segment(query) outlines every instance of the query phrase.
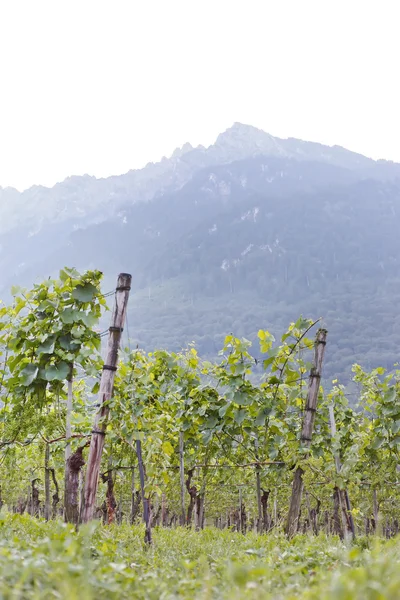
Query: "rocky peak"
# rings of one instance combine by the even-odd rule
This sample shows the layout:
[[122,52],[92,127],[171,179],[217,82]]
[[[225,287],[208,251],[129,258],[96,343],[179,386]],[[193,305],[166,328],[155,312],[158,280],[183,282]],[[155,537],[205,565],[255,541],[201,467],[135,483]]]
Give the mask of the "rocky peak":
[[171,158],[179,158],[183,156],[185,154],[193,150],[194,149],[192,145],[188,142],[187,141],[180,149],[179,147],[175,149],[171,156]]
[[214,146],[215,150],[222,154],[227,158],[234,160],[247,156],[262,154],[281,156],[285,156],[286,153],[279,139],[255,127],[248,125],[235,122],[232,127],[228,128],[227,130],[219,135]]

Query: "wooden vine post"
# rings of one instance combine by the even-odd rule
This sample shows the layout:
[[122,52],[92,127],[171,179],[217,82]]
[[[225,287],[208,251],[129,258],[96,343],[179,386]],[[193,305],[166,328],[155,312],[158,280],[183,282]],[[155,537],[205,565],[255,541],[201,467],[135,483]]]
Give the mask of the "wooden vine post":
[[151,523],[150,502],[149,497],[146,497],[145,487],[145,483],[146,479],[144,466],[143,462],[142,453],[141,440],[137,439],[136,442],[136,450],[138,461],[138,466],[140,483],[141,493],[143,508],[143,521],[145,525],[145,543],[149,545],[152,543]]
[[[261,484],[260,467],[258,463],[255,468],[256,478],[256,488],[257,510],[257,532],[261,534],[262,528],[262,512],[261,489]],[[254,442],[255,446],[255,454],[257,461],[259,460],[258,443],[258,438],[256,437]]]
[[179,436],[179,461],[180,483],[180,525],[184,527],[186,520],[185,497],[185,485],[184,462],[184,435],[183,431],[180,431]]
[[126,317],[127,306],[131,287],[131,275],[123,273],[119,275],[115,295],[115,299],[109,332],[107,354],[101,377],[98,399],[99,409],[95,416],[87,464],[84,493],[84,499],[81,512],[81,522],[85,523],[93,519],[101,461],[105,440],[106,427],[109,410],[107,403],[112,397],[115,376],[115,372],[117,368],[118,354],[121,337]]
[[242,490],[242,486],[239,486],[239,503],[238,522],[238,528],[240,533],[244,533],[243,529],[243,521],[242,516],[243,509]]
[[66,442],[65,453],[64,495],[64,517],[66,522],[77,524],[79,519],[79,511],[78,506],[76,503],[76,491],[73,486],[75,477],[70,471],[71,465],[70,460],[72,451],[71,450],[72,425],[71,420],[73,408],[73,374],[74,366],[72,362],[69,369],[69,373],[67,379],[67,395],[66,418],[66,425],[65,438]]
[[73,373],[74,365],[70,364],[70,371],[67,380],[67,400],[66,423],[66,433],[65,438],[66,440],[65,457],[66,462],[71,455],[71,442],[72,430],[71,419],[73,407]]
[[[315,353],[314,358],[314,364],[310,373],[307,399],[303,421],[301,437],[301,444],[303,448],[309,449],[311,444],[312,436],[313,432],[319,392],[323,360],[325,351],[327,332],[325,329],[320,329],[317,333],[314,349]],[[297,531],[304,485],[303,478],[303,470],[299,465],[295,472],[293,481],[291,498],[288,517],[286,525],[286,533],[289,537],[293,537]],[[307,457],[307,451],[304,457]]]
[[45,499],[44,516],[46,521],[49,521],[50,517],[50,470],[49,466],[50,456],[50,447],[48,443],[46,443],[45,448]]
[[373,506],[374,526],[374,532],[376,535],[379,531],[379,507],[376,487],[374,487],[373,492]]
[[[346,539],[351,538],[355,539],[355,530],[353,518],[351,512],[351,507],[348,493],[346,489],[341,489],[337,487],[335,491],[338,497],[343,529],[343,534]],[[330,426],[332,439],[336,434],[336,425],[333,405],[329,405]],[[337,474],[339,474],[341,470],[341,462],[338,453],[335,453],[334,460],[335,458],[335,465]]]
[[70,455],[67,461],[67,466],[65,476],[65,501],[64,514],[66,522],[72,523],[77,525],[79,521],[79,482],[81,470],[85,462],[83,456],[83,451],[84,447],[80,445],[74,453]]
[[130,520],[131,524],[133,524],[139,512],[140,508],[141,497],[141,493],[140,491],[135,489],[134,484],[134,472],[132,469],[132,490],[131,511]]

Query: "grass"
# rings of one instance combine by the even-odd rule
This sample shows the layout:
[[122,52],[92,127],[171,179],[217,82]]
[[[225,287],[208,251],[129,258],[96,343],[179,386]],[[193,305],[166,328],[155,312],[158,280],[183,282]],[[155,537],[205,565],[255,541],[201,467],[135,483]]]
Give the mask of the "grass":
[[210,528],[200,532],[182,529],[159,529],[154,531],[154,545],[148,549],[143,546],[143,527],[89,525],[76,533],[71,527],[59,522],[45,523],[26,516],[5,514],[0,520],[0,599],[66,599],[70,600],[113,599],[152,599],[156,600],[185,599],[284,599],[300,598],[312,600],[398,600],[400,596],[400,540],[383,541],[364,538],[349,548],[336,538],[300,536],[289,542],[281,533],[259,536],[254,534],[242,535]]

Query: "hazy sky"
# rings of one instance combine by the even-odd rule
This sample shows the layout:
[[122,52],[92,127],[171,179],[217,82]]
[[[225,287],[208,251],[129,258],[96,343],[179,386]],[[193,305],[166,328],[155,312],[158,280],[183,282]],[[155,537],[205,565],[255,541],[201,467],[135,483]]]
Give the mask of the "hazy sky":
[[22,189],[36,183],[51,185],[71,174],[89,173],[98,176],[118,174],[161,158],[185,142],[208,144],[235,121],[252,124],[280,137],[292,136],[330,144],[336,143],[376,158],[381,157],[400,161],[400,93],[398,60],[400,55],[400,0],[5,0],[0,0],[0,185]]

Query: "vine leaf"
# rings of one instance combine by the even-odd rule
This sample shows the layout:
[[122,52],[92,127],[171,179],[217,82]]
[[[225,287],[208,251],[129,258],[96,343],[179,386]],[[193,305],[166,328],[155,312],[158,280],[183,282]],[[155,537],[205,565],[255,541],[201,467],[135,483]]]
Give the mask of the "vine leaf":
[[235,422],[239,425],[241,425],[245,418],[246,418],[247,412],[245,409],[240,409],[236,411],[234,418]]
[[54,336],[49,336],[46,340],[41,343],[38,348],[38,353],[47,354],[52,354],[54,351],[55,347],[55,343],[56,337]]
[[80,346],[80,343],[76,341],[76,340],[72,338],[71,334],[67,334],[62,336],[61,336],[59,340],[61,348],[68,351],[73,351],[77,350]]
[[66,308],[61,314],[61,319],[64,324],[72,324],[80,321],[82,313],[78,310],[71,308]]
[[91,302],[94,297],[98,292],[97,288],[93,284],[89,283],[85,283],[84,285],[79,285],[73,290],[72,295],[74,299],[84,303]]
[[56,364],[48,366],[45,370],[45,377],[47,381],[55,381],[53,380],[61,381],[66,379],[70,371],[70,367],[64,360]]
[[169,441],[165,441],[162,445],[162,449],[167,456],[171,456],[174,452],[174,448],[173,447]]
[[28,364],[27,366],[22,369],[20,374],[21,378],[21,385],[26,386],[24,387],[29,387],[37,377],[39,370],[38,366],[33,364]]
[[240,405],[245,406],[252,404],[253,400],[253,399],[250,394],[246,394],[246,393],[240,391],[236,391],[233,396],[234,402]]

